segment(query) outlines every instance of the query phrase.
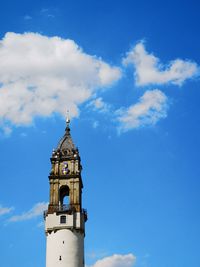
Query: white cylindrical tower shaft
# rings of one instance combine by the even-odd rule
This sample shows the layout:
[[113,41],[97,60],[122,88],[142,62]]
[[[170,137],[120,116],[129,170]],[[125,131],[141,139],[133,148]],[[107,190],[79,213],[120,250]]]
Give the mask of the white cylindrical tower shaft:
[[56,232],[52,232],[51,234],[47,234],[47,244],[46,263],[46,267],[57,267],[55,266],[64,267],[84,267],[84,234],[82,233],[66,229],[63,229]]

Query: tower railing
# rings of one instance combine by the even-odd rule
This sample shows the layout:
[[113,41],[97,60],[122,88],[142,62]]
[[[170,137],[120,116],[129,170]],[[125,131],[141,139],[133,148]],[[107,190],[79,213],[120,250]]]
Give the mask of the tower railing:
[[[69,204],[64,204],[62,205],[54,205],[51,207],[51,211],[55,212],[65,212],[69,213],[67,212],[71,213],[76,212],[76,208],[73,205]],[[87,210],[85,209],[81,209],[81,212],[84,213],[85,218],[87,218]],[[46,217],[49,212],[49,209],[45,211],[44,212],[44,217]],[[50,214],[51,213],[53,212],[50,212]]]
[[73,207],[69,204],[64,204],[62,205],[58,205],[57,207],[57,211],[69,211],[73,209]]

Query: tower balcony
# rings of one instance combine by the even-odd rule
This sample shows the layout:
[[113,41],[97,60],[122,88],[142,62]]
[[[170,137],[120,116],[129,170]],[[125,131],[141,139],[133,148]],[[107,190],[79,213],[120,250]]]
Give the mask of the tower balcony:
[[56,213],[55,212],[58,214],[61,213],[72,214],[76,212],[80,212],[84,214],[85,221],[87,221],[87,211],[86,209],[76,210],[76,207],[74,205],[70,204],[64,204],[62,205],[49,205],[48,210],[44,211],[44,217],[45,219],[48,214]]

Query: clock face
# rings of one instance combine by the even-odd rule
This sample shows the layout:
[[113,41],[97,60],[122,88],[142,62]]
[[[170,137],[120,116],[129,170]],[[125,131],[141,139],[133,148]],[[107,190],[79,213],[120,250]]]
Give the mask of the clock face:
[[68,163],[67,162],[63,162],[61,166],[62,175],[63,173],[64,175],[68,173],[69,171],[68,167]]

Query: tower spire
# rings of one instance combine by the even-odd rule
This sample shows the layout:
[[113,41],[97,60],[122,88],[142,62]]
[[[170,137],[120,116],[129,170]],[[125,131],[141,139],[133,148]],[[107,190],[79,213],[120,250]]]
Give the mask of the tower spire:
[[69,128],[70,122],[69,110],[67,110],[66,121],[66,128]]

